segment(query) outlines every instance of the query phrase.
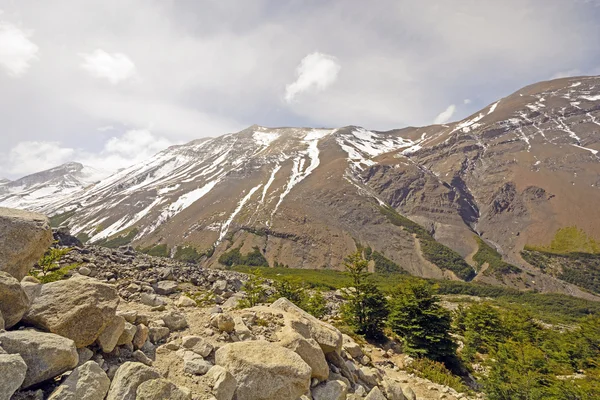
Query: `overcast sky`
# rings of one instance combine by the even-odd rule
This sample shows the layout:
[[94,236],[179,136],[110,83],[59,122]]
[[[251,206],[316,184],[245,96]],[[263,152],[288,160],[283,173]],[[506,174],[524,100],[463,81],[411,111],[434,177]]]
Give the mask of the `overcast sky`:
[[560,76],[600,74],[600,0],[359,0],[52,0],[0,0],[0,177],[14,178],[74,160],[100,168],[120,168],[149,156],[171,144],[238,131],[250,125],[335,127],[352,125],[381,130],[460,119],[527,84]]

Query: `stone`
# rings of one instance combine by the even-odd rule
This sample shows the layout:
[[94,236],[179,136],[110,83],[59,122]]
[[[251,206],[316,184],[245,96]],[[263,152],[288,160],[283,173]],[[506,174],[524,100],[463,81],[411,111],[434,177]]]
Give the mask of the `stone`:
[[343,349],[353,358],[357,360],[359,360],[364,354],[361,348],[352,338],[347,335],[343,334]]
[[25,323],[73,340],[78,348],[87,346],[95,342],[106,326],[113,320],[119,300],[117,292],[113,287],[91,278],[78,275],[69,279],[50,283],[43,285],[40,295],[35,299],[29,310],[22,319]]
[[30,269],[41,257],[50,246],[52,242],[53,238],[48,218],[43,215],[26,211],[0,207],[0,271],[4,271],[11,275],[19,281],[28,274]]
[[151,366],[153,365],[153,361],[140,350],[135,350],[132,354],[132,358],[136,361],[145,364],[143,365]]
[[117,346],[127,345],[132,344],[134,338],[137,331],[137,327],[131,323],[127,322],[125,322],[123,331],[119,338],[118,337]]
[[82,365],[88,361],[91,360],[94,355],[94,352],[88,348],[85,347],[77,349],[78,357],[78,366]]
[[14,277],[8,273],[0,270],[0,312],[4,321],[5,329],[9,329],[18,323],[28,310],[30,305],[29,299],[26,293],[21,286],[20,282]]
[[184,315],[178,312],[170,311],[172,312],[167,313],[162,316],[162,319],[167,327],[172,331],[183,330],[188,326],[187,320],[186,320]]
[[13,394],[21,385],[26,377],[27,365],[23,359],[19,354],[0,354],[0,378],[0,400],[9,400]]
[[178,299],[175,304],[178,307],[196,307],[196,302],[188,296],[183,295],[178,298]]
[[170,332],[169,328],[165,327],[150,327],[149,330],[149,336],[150,340],[153,344],[157,344],[169,336]]
[[402,389],[404,395],[407,400],[417,400],[417,399],[416,395],[411,387],[407,386],[403,386]]
[[36,384],[55,377],[73,368],[77,365],[79,357],[74,343],[72,340],[50,333],[39,332],[32,330],[20,330],[18,331],[10,331],[0,332],[0,342],[4,350],[9,354],[20,354],[27,366],[27,370],[25,378],[22,384],[23,389]]
[[117,345],[120,337],[123,333],[125,326],[125,320],[123,317],[115,315],[109,322],[105,327],[98,337],[97,342],[103,352],[108,353],[112,352]]
[[289,326],[306,338],[310,337],[317,341],[325,354],[332,352],[340,353],[343,341],[341,332],[336,328],[316,318],[300,308],[285,298],[281,298],[271,304],[269,308],[284,311],[295,316],[297,318],[288,321]]
[[147,340],[149,336],[149,329],[146,325],[142,324],[138,324],[136,328],[136,332],[133,339],[132,343],[136,349],[140,349],[143,347]]
[[138,312],[135,310],[130,310],[126,311],[117,311],[116,315],[124,317],[126,321],[127,322],[131,324],[135,324],[138,316]]
[[218,280],[213,284],[212,288],[213,292],[218,295],[222,294],[226,289],[227,287],[227,281],[225,280]]
[[369,393],[365,398],[365,400],[386,400],[386,398],[381,391],[376,385]]
[[91,272],[90,268],[86,267],[87,266],[83,266],[78,269],[79,274],[83,275],[84,276],[88,276],[92,273]]
[[217,400],[232,400],[237,387],[237,382],[231,373],[221,366],[215,365],[206,373],[205,377],[212,389],[211,392]]
[[184,357],[184,372],[191,375],[203,375],[207,373],[213,365],[213,364],[206,360],[204,360],[200,355],[196,355],[191,357]]
[[140,297],[140,299],[141,303],[152,307],[164,306],[168,303],[167,302],[164,298],[161,297],[156,294],[150,293],[142,293]]
[[348,386],[342,381],[334,380],[322,383],[311,390],[313,400],[345,400],[347,395],[348,390]]
[[178,283],[174,281],[160,281],[155,285],[153,287],[155,291],[158,295],[169,295],[176,292],[178,288]]
[[228,344],[218,349],[215,354],[215,364],[223,367],[231,373],[237,381],[238,385],[236,392],[236,400],[248,400],[257,399],[268,400],[295,399],[308,392],[310,385],[311,368],[301,357],[292,351],[276,344],[263,341],[249,341]]
[[361,367],[358,371],[358,373],[359,379],[365,383],[369,386],[377,386],[379,383],[380,377],[378,373],[375,369],[367,367]]
[[139,385],[136,392],[135,400],[156,400],[160,399],[177,400],[191,400],[191,393],[189,389],[178,386],[166,379],[161,378],[159,379],[147,380]]
[[382,382],[381,387],[385,396],[388,400],[405,400],[405,398],[401,385],[397,382],[393,380],[388,377],[384,377]]
[[4,330],[5,328],[5,323],[4,319],[2,315],[2,313],[0,310],[0,330]]
[[25,292],[29,300],[29,304],[33,304],[36,298],[40,295],[42,288],[42,284],[33,277],[27,275],[20,283],[22,288]]
[[319,344],[313,339],[306,339],[294,331],[288,328],[279,333],[280,342],[278,344],[293,351],[301,357],[312,369],[311,377],[323,381],[327,379],[329,375],[329,367],[325,358],[325,356]]
[[221,332],[225,332],[229,333],[234,332],[235,328],[235,323],[232,317],[229,314],[220,313],[214,314],[211,318],[211,324],[215,327]]
[[239,317],[234,317],[234,331],[238,338],[243,341],[248,340],[253,340],[256,338],[255,337],[250,330],[246,325],[241,317],[237,316]]
[[199,336],[185,336],[182,340],[182,347],[186,348],[203,357],[208,357],[214,348],[211,344]]
[[136,392],[138,388],[142,383],[150,380],[159,379],[160,375],[158,371],[139,362],[127,362],[122,364],[116,372],[111,384],[106,400],[136,400]]
[[47,400],[103,400],[108,392],[110,385],[110,380],[102,368],[95,361],[89,361],[84,364],[76,368],[69,376],[50,396]]

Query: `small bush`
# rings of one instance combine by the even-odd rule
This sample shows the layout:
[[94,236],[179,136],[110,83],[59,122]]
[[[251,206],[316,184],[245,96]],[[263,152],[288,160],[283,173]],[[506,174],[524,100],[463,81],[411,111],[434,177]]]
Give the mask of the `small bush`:
[[476,263],[479,269],[483,264],[487,263],[489,267],[485,270],[484,275],[494,275],[498,280],[502,280],[503,276],[510,274],[521,273],[523,269],[508,263],[504,262],[500,253],[486,243],[484,240],[477,236],[474,236],[478,244],[478,251],[473,257],[473,259]]
[[420,358],[415,360],[406,367],[406,371],[414,374],[438,384],[451,387],[457,391],[463,393],[468,391],[468,387],[463,382],[460,378],[452,374],[443,363],[434,361],[427,358]]
[[268,262],[261,252],[259,248],[255,246],[251,252],[246,255],[242,255],[240,252],[240,248],[235,248],[229,251],[224,253],[220,256],[218,261],[222,264],[230,267],[234,266],[243,265],[253,267],[267,267],[269,266]]
[[185,292],[184,295],[195,301],[196,305],[199,307],[205,307],[214,303],[215,294],[209,291],[197,291],[195,292]]
[[246,297],[240,300],[238,304],[238,308],[246,308],[253,307],[265,300],[266,295],[266,291],[264,287],[265,281],[260,270],[252,270],[249,279],[243,284],[242,289],[245,293]]

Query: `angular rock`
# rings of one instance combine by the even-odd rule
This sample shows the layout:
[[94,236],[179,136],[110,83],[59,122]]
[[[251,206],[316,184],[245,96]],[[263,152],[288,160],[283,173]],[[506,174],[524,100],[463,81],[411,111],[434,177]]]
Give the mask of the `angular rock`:
[[194,357],[184,357],[184,372],[191,375],[203,375],[207,373],[214,365],[208,361],[204,360],[201,356],[197,355]]
[[358,375],[360,380],[367,384],[369,386],[376,386],[378,385],[381,378],[380,377],[378,371],[373,368],[365,367],[361,367],[358,371]]
[[230,333],[234,331],[235,327],[235,323],[232,317],[228,314],[218,313],[220,314],[214,314],[211,318],[211,324],[215,327],[220,331]]
[[138,324],[136,328],[136,332],[134,336],[134,338],[132,342],[134,346],[134,348],[139,349],[143,347],[147,340],[149,335],[149,329],[146,325],[142,324]]
[[364,354],[361,348],[352,338],[347,335],[343,334],[343,348],[350,356],[356,360],[360,359]]
[[161,342],[161,341],[169,336],[170,332],[169,328],[165,327],[150,327],[149,330],[149,336],[150,340],[153,344],[157,344]]
[[167,327],[172,331],[175,331],[185,329],[188,325],[187,321],[184,315],[180,313],[172,311],[162,316],[162,319]]
[[385,395],[388,400],[405,400],[405,398],[401,385],[397,382],[387,377],[384,377],[383,381],[381,386]]
[[208,357],[214,348],[211,344],[199,336],[185,336],[182,340],[182,347],[186,348],[199,355],[203,357]]
[[8,331],[0,333],[0,343],[2,343],[2,348],[9,354],[20,354],[27,366],[27,372],[22,387],[26,388],[59,375],[75,367],[79,361],[77,350],[73,341],[69,339],[54,334],[34,331],[32,330],[21,330],[19,331]]
[[5,329],[9,329],[19,322],[27,311],[30,304],[28,296],[21,286],[20,282],[7,272],[0,271],[0,312],[4,321]]
[[30,269],[40,258],[51,245],[53,237],[48,218],[43,215],[26,211],[19,210],[0,207],[0,271],[5,271],[11,275],[19,281],[28,274]]
[[159,372],[153,368],[137,362],[127,362],[119,367],[112,381],[106,400],[135,400],[138,387],[144,382],[151,380],[160,378]]
[[417,400],[417,399],[416,395],[411,387],[407,386],[403,386],[402,389],[404,395],[407,400]]
[[93,351],[87,348],[88,347],[85,347],[77,349],[78,355],[78,366],[82,365],[88,361],[91,360],[94,355]]
[[243,341],[248,340],[253,340],[256,338],[255,337],[250,330],[246,325],[241,317],[234,317],[234,330],[239,339]]
[[304,362],[300,356],[290,350],[275,344],[264,341],[250,341],[227,344],[216,351],[215,358],[216,364],[222,366],[232,374],[238,383],[236,394],[237,400],[250,400],[257,399],[268,400],[295,399],[307,392],[310,386],[311,367]]
[[155,291],[158,295],[169,295],[176,292],[178,288],[178,283],[174,281],[160,281],[155,285],[153,287]]
[[139,385],[136,392],[135,400],[156,400],[160,399],[177,400],[191,400],[191,393],[189,389],[178,386],[166,379],[161,378],[146,381]]
[[319,344],[313,339],[306,339],[297,333],[288,328],[283,330],[279,335],[280,341],[278,344],[293,351],[297,354],[310,366],[312,371],[311,378],[314,378],[320,381],[323,381],[327,379],[329,375],[329,367],[325,358],[325,356]]
[[179,298],[175,303],[177,307],[196,307],[196,302],[188,296],[183,295],[179,297]]
[[26,276],[21,282],[21,287],[25,292],[29,300],[29,304],[33,304],[36,298],[40,295],[42,288],[42,284],[35,278],[31,276]]
[[321,321],[303,310],[285,298],[281,298],[270,305],[270,308],[284,311],[297,317],[297,319],[289,321],[289,324],[292,328],[305,337],[311,337],[317,341],[325,354],[332,352],[340,353],[343,341],[341,332],[336,328],[331,325]]
[[0,310],[0,330],[4,330],[5,328],[5,323],[4,319],[2,315],[2,313]]
[[217,400],[232,400],[238,383],[231,373],[221,366],[215,365],[206,373],[205,377],[207,380],[209,385],[212,389],[211,392]]
[[74,370],[69,376],[50,396],[47,400],[103,400],[108,392],[110,385],[110,380],[102,368],[95,361],[88,361]]
[[125,326],[125,320],[123,317],[115,315],[108,323],[100,334],[97,340],[98,345],[100,346],[103,352],[108,353],[112,352],[117,345],[119,339],[123,333]]
[[136,361],[148,366],[152,366],[153,365],[153,361],[144,353],[140,350],[137,350],[132,353],[132,358]]
[[116,315],[122,316],[126,321],[127,322],[131,324],[135,324],[138,314],[138,312],[134,310],[129,310],[127,311],[117,311]]
[[67,280],[63,280],[43,285],[41,292],[23,318],[25,323],[68,338],[73,340],[77,347],[84,347],[93,343],[104,329],[114,318],[119,299],[116,291],[113,287],[93,279],[77,275]]
[[315,387],[311,391],[314,400],[345,400],[347,395],[348,388],[347,384],[342,381],[336,380],[325,382]]
[[23,359],[19,354],[0,354],[0,400],[9,400],[14,392],[20,387],[26,377],[27,365]]
[[373,388],[365,398],[365,400],[387,400],[386,398],[378,387],[377,386]]
[[117,342],[117,346],[127,345],[132,344],[134,338],[137,331],[137,327],[129,322],[125,322],[125,324],[124,329]]
[[163,298],[155,294],[147,293],[142,293],[140,297],[140,299],[141,303],[152,307],[163,306],[167,304],[167,301]]

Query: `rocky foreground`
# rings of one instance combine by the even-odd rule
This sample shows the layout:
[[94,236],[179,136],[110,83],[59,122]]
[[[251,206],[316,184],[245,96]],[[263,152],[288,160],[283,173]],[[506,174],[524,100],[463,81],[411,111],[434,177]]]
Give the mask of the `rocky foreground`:
[[165,399],[260,400],[308,399],[323,400],[355,399],[382,400],[468,398],[452,389],[408,374],[401,369],[406,359],[393,345],[382,348],[358,344],[333,326],[310,315],[283,298],[269,305],[240,309],[237,304],[245,295],[242,290],[246,275],[233,272],[202,269],[170,260],[142,255],[127,247],[116,250],[93,247],[80,247],[67,236],[59,233],[55,237],[60,243],[77,246],[61,260],[65,264],[78,263],[65,279],[43,284],[27,273],[51,244],[53,238],[46,218],[41,215],[0,208],[0,399],[101,400]]

